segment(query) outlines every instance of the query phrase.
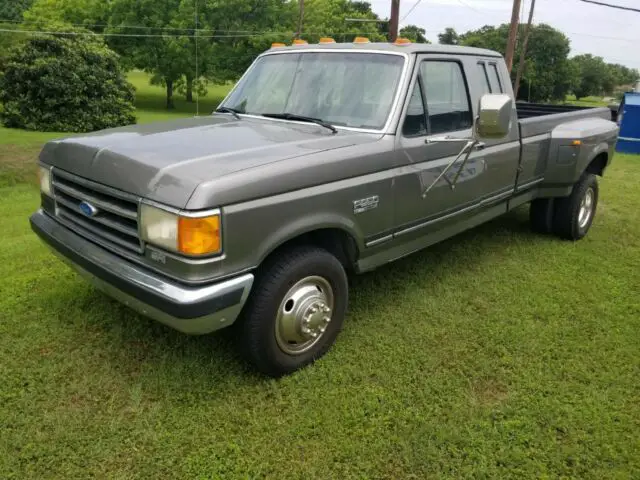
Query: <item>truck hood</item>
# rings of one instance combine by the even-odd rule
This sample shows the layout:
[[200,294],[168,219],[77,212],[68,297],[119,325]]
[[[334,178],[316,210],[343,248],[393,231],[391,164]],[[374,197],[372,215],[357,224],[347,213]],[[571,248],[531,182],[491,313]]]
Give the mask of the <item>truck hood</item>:
[[358,144],[376,141],[381,136],[340,130],[337,135],[320,126],[242,117],[239,121],[225,114],[112,129],[50,142],[46,144],[40,156],[42,162],[94,181],[146,198],[179,208],[183,208],[198,185],[231,174],[279,161]]

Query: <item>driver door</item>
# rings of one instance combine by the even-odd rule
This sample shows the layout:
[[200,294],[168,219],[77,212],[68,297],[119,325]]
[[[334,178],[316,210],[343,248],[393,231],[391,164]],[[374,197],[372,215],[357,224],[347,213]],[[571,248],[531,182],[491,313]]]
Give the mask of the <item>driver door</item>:
[[[506,199],[512,193],[516,174],[518,154],[516,149],[500,147],[493,141],[481,142],[473,149],[466,164],[462,168],[462,158],[425,194],[427,190],[450,163],[454,161],[472,134],[473,123],[476,113],[470,98],[479,98],[483,93],[483,85],[469,85],[468,78],[475,78],[476,59],[441,57],[433,55],[421,55],[418,60],[410,96],[397,137],[398,152],[407,164],[396,178],[395,190],[396,194],[395,213],[397,235],[409,234],[413,237],[422,236],[479,213],[480,207],[487,201]],[[445,137],[460,138],[461,142],[438,142],[437,138]],[[453,189],[450,184],[459,170],[460,174]]]

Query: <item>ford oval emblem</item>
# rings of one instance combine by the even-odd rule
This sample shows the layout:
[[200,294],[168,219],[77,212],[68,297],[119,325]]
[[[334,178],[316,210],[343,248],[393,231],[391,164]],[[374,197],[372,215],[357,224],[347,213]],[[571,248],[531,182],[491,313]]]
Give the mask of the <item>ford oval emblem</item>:
[[89,203],[85,201],[83,201],[79,204],[79,208],[84,215],[88,217],[94,217],[99,211],[98,209]]

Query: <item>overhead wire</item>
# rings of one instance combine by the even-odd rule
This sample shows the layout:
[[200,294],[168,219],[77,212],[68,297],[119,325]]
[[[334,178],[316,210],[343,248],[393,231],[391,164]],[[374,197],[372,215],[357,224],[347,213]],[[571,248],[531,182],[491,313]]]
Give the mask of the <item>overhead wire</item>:
[[593,4],[606,7],[623,10],[626,11],[630,11],[640,13],[640,9],[621,5],[611,4],[594,0],[578,0],[584,3]]
[[400,20],[399,23],[402,23],[413,11],[421,2],[423,0],[417,0],[414,4]]

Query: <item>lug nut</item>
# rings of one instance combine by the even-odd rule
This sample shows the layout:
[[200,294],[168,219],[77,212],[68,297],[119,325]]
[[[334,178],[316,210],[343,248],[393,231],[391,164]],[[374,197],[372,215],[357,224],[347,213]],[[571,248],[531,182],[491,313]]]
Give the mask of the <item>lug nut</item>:
[[323,319],[323,320],[325,323],[329,323],[331,319],[330,318],[329,316],[325,316]]

